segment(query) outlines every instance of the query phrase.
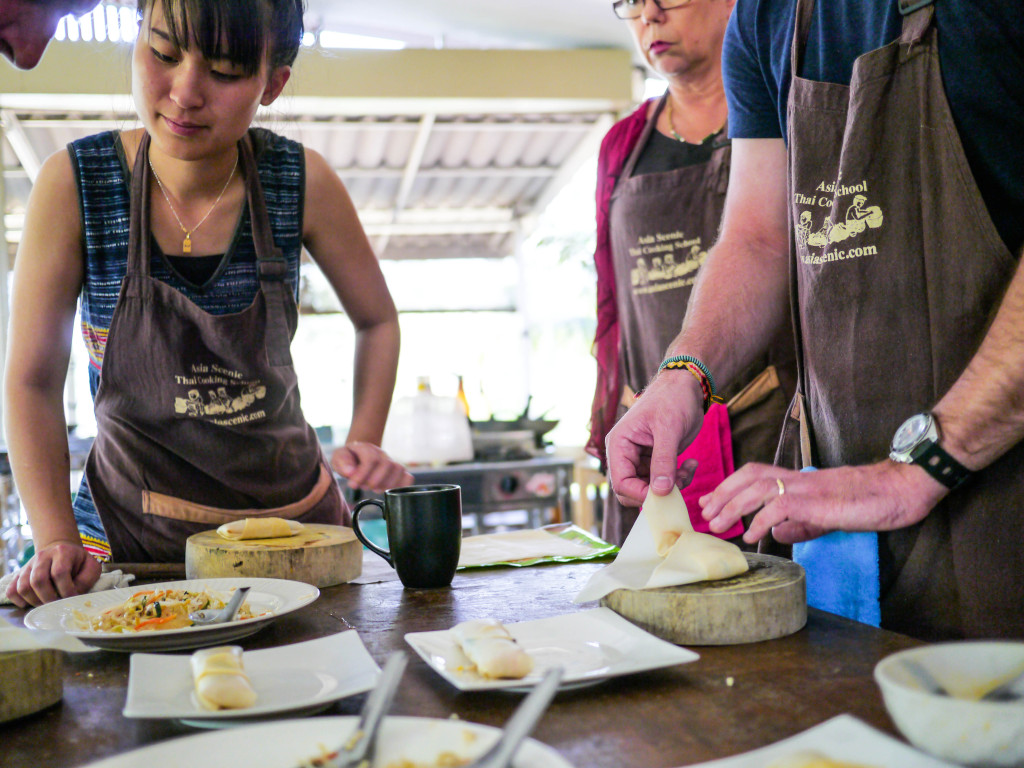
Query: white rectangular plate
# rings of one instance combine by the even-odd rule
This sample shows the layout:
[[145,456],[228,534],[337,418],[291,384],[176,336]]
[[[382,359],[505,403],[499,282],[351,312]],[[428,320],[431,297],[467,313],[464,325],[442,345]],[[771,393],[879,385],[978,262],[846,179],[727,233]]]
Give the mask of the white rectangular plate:
[[848,713],[833,718],[802,733],[768,746],[732,757],[688,766],[688,768],[765,768],[777,760],[781,766],[787,760],[801,753],[812,752],[821,754],[832,760],[856,764],[865,768],[955,768],[954,765],[924,754],[894,738],[875,729]]
[[257,705],[245,709],[210,711],[201,707],[195,697],[190,655],[136,654],[131,655],[127,697],[122,714],[128,718],[175,718],[197,727],[218,727],[243,724],[252,720],[285,714],[310,713],[325,708],[334,701],[373,689],[381,670],[368,653],[356,631],[352,630],[314,640],[267,649],[243,652],[244,668],[257,694]]
[[499,680],[484,678],[477,673],[449,630],[405,634],[406,642],[435,670],[459,690],[488,690],[497,689],[526,690],[537,684],[550,667],[564,666],[562,688],[578,687],[618,676],[691,662],[699,658],[697,653],[656,638],[607,608],[597,609],[505,625],[509,632],[534,661],[534,670],[523,679]]

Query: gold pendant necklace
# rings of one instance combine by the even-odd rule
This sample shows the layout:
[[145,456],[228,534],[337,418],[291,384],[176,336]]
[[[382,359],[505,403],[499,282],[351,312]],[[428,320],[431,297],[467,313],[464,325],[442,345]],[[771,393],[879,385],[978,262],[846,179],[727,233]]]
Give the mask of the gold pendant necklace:
[[698,142],[689,142],[675,130],[673,116],[672,100],[670,94],[666,98],[666,115],[670,131],[673,137],[679,142],[701,144],[710,137],[717,134],[725,127],[725,122],[716,130],[710,133]]
[[219,203],[232,179],[238,163],[238,154],[236,150],[236,157],[230,173],[215,201],[199,222],[190,229],[185,227],[171,202],[170,197],[152,163],[151,156],[147,156],[148,163],[160,189],[172,213],[184,234],[184,238],[182,242],[182,254],[190,254],[192,250],[192,243],[191,236],[207,219]]

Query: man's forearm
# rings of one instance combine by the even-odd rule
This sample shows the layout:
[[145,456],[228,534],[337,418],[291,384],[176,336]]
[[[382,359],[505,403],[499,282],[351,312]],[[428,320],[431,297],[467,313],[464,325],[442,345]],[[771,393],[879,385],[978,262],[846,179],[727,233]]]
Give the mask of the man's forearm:
[[942,445],[970,469],[978,470],[993,462],[1024,437],[1024,263],[1021,264],[1011,282],[994,319],[977,352],[963,373],[934,409],[943,431]]
[[719,389],[724,387],[756,358],[777,336],[789,319],[787,250],[779,251],[780,243],[736,237],[722,240],[710,251],[690,300],[682,330],[667,350],[666,356],[689,355],[697,357],[709,367]]

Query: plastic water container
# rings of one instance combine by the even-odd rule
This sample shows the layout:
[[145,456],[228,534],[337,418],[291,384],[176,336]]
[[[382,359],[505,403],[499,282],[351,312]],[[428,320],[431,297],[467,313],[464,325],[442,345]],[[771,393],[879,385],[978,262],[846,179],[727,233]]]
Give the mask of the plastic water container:
[[468,418],[456,398],[435,396],[428,387],[421,385],[419,391],[412,397],[399,398],[393,403],[383,436],[382,447],[392,458],[404,464],[439,465],[461,461],[470,461],[473,457],[472,435]]

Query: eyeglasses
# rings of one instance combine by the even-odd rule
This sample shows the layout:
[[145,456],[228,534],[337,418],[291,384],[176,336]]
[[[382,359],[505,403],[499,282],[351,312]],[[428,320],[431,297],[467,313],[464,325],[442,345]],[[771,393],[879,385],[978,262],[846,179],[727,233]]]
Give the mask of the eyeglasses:
[[[628,20],[639,18],[642,14],[646,0],[613,0],[612,6],[614,12],[618,18]],[[694,0],[653,0],[654,4],[662,11],[669,10],[690,4]]]

